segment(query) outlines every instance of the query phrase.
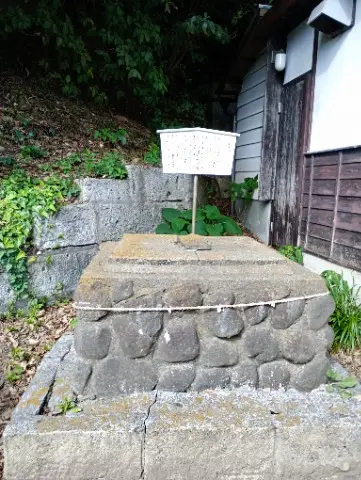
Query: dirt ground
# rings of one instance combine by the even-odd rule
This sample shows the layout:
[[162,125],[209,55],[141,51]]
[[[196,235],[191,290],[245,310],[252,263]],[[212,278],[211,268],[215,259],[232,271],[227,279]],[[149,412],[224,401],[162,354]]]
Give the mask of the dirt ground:
[[[65,98],[52,91],[46,83],[38,79],[30,79],[2,74],[0,78],[0,157],[14,157],[18,165],[30,174],[38,176],[45,176],[39,166],[46,164],[50,165],[72,153],[78,153],[86,149],[103,154],[111,150],[118,150],[124,158],[125,163],[142,163],[144,153],[148,148],[151,142],[151,132],[145,126],[108,109],[103,108],[74,99]],[[94,132],[103,128],[124,129],[127,135],[126,145],[118,144],[114,145],[98,140],[94,140]],[[45,151],[48,155],[30,162],[21,158],[20,151],[23,145],[34,145]],[[0,178],[6,176],[10,169],[0,163]]]

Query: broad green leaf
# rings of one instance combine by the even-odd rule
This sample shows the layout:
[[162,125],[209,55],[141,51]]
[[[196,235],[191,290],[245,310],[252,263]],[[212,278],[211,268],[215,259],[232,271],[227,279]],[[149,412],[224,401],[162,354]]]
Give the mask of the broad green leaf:
[[72,407],[74,408],[69,409],[69,413],[78,413],[82,411],[82,409],[80,407],[76,406],[77,407]]
[[338,387],[343,389],[352,388],[356,386],[357,385],[357,381],[355,377],[350,377],[346,378],[342,381],[338,382],[337,385]]
[[222,220],[222,222],[224,226],[225,232],[226,232],[233,235],[242,235],[243,233],[242,229],[240,227],[232,218],[228,217],[223,217]]
[[345,399],[348,399],[353,397],[353,393],[349,391],[343,390],[341,391],[340,392],[340,396]]
[[174,219],[182,217],[182,213],[180,210],[171,208],[166,208],[162,209],[162,216],[166,221],[170,222]]
[[187,223],[184,219],[180,218],[174,218],[171,222],[171,226],[174,233],[179,234],[184,228],[187,224]]
[[222,224],[215,224],[213,225],[206,225],[206,229],[207,233],[211,236],[221,236],[224,230],[224,228]]
[[208,219],[212,221],[217,221],[221,219],[221,214],[219,210],[216,206],[212,205],[208,205],[204,207],[204,210]]
[[192,210],[186,210],[181,213],[181,217],[185,219],[186,220],[191,221],[192,219]]
[[327,376],[329,380],[336,381],[334,382],[342,381],[343,379],[342,375],[332,370],[328,370],[327,372]]
[[[208,233],[206,229],[206,223],[202,220],[198,220],[200,221],[196,221],[195,228],[195,233],[199,235],[206,236],[208,236]],[[187,229],[188,233],[191,233],[192,229],[192,224],[188,224],[190,225],[187,225]]]
[[172,228],[171,228],[169,224],[165,223],[162,223],[156,227],[155,232],[157,234],[173,234]]

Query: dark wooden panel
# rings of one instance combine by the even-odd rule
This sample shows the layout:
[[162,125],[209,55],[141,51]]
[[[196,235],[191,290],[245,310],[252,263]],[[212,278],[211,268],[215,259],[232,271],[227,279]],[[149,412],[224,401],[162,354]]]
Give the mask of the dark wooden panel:
[[356,198],[340,197],[338,201],[338,211],[340,212],[357,213],[361,214],[361,198]]
[[334,210],[335,204],[335,197],[333,196],[321,195],[312,195],[311,198],[311,207],[319,209],[328,210]]
[[316,179],[336,179],[338,172],[338,165],[331,165],[315,166],[314,164],[313,171],[313,178]]
[[314,166],[338,165],[339,159],[339,155],[338,151],[333,153],[329,153],[314,155],[314,163],[313,161]]
[[305,157],[305,171],[308,167],[309,169],[312,163],[312,156],[308,156],[310,155],[306,156]]
[[335,243],[333,249],[332,260],[333,260],[343,266],[348,267],[354,269],[361,270],[361,250],[346,246]]
[[349,180],[340,180],[340,186],[339,195],[342,196],[357,197],[361,197],[361,179],[357,179],[353,180],[351,179],[347,179]]
[[332,227],[328,226],[320,225],[312,223],[310,223],[309,226],[308,234],[311,236],[331,241],[332,237]]
[[301,221],[300,229],[300,233],[301,235],[305,235],[307,230],[307,222],[305,221]]
[[336,228],[339,228],[345,230],[356,232],[361,232],[361,215],[352,213],[338,212],[337,211],[336,220]]
[[308,205],[310,196],[308,194],[304,193],[302,197],[302,205],[303,207],[307,207]]
[[352,150],[347,150],[343,152],[342,158],[342,162],[343,164],[350,163],[361,163],[361,149],[359,148]]
[[312,209],[310,211],[309,222],[315,223],[319,225],[323,225],[332,227],[333,223],[334,213],[333,211],[322,210]]
[[331,243],[332,242],[321,239],[310,236],[308,236],[307,245],[307,251],[327,258],[330,254],[331,247]]
[[341,168],[340,177],[342,179],[361,179],[361,163],[349,163],[347,164],[342,164]]
[[309,194],[310,192],[310,180],[306,180],[304,183],[303,188],[303,192]]
[[308,207],[306,206],[305,205],[302,209],[301,216],[301,220],[307,222],[308,216]]
[[262,145],[258,195],[258,200],[273,200],[275,184],[275,177],[274,179],[277,158],[278,146],[279,117],[278,110],[278,106],[281,97],[282,87],[279,76],[275,70],[272,61],[272,54],[275,49],[274,41],[270,40],[267,46],[267,66],[266,89],[264,107],[264,112]]
[[306,166],[304,170],[304,177],[305,181],[309,181],[310,180],[311,172],[311,168],[310,166]]
[[334,239],[335,243],[341,244],[347,246],[353,247],[354,248],[361,249],[361,233],[347,231],[345,230],[336,229]]
[[279,136],[275,183],[274,207],[273,212],[273,243],[276,245],[297,244],[300,207],[301,192],[301,184],[303,165],[303,156],[301,153],[303,141],[302,128],[303,110],[304,102],[305,80],[299,82],[285,85],[282,90],[282,96],[281,100],[283,108],[279,122]]
[[336,180],[314,180],[312,186],[312,194],[325,195],[334,195],[336,192]]

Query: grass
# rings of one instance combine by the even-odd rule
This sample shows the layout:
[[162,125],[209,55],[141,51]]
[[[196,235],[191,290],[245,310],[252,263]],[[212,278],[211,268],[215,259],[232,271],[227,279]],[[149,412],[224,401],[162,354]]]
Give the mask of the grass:
[[331,270],[327,270],[322,273],[322,277],[326,280],[326,284],[335,302],[335,310],[330,319],[330,324],[333,328],[335,336],[333,347],[335,352],[341,349],[349,351],[361,346],[361,306],[358,301],[358,295],[361,287],[357,288],[354,283],[351,287],[343,276]]

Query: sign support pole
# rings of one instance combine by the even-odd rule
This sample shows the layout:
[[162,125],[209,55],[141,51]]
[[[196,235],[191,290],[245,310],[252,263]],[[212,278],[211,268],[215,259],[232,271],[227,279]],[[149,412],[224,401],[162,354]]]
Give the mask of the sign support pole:
[[192,234],[195,234],[196,220],[197,197],[198,183],[198,175],[194,175],[193,190],[193,197],[192,216]]

